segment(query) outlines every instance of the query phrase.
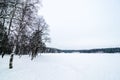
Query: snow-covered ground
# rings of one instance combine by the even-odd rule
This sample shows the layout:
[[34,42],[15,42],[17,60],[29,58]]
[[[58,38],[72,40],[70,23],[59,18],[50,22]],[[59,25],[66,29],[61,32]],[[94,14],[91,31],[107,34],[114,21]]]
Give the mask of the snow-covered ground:
[[14,68],[10,70],[8,68],[9,56],[6,56],[2,59],[0,56],[0,80],[120,80],[120,54],[79,54],[76,53],[72,54],[42,54],[40,57],[40,55],[32,61],[31,61],[29,56],[27,55],[20,58],[18,57],[20,56],[15,56],[14,59]]

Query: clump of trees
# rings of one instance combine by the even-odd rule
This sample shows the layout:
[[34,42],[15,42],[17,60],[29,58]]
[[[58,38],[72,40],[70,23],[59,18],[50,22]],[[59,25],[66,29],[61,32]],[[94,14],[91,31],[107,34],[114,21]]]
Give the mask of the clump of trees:
[[10,58],[9,67],[10,69],[14,67],[12,66],[14,54],[20,55],[27,54],[31,55],[31,60],[32,60],[37,56],[38,52],[42,53],[45,52],[46,48],[46,47],[45,43],[50,40],[48,33],[48,26],[45,20],[42,16],[38,16],[38,9],[40,8],[41,2],[40,0],[0,0],[0,54],[1,54],[3,58],[5,54],[10,54]]

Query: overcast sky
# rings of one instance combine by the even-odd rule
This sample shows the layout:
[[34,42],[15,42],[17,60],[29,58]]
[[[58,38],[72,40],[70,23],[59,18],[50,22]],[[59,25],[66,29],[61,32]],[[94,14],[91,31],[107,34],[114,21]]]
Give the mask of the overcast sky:
[[116,47],[120,46],[120,0],[43,0],[42,5],[43,3],[43,6],[39,13],[43,15],[46,21],[49,25],[51,41],[51,43],[47,44],[48,46],[61,49],[83,49],[107,47]]

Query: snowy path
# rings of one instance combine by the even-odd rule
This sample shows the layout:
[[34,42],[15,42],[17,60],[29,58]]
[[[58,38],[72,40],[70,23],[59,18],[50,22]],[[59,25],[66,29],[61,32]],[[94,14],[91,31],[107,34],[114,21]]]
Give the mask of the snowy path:
[[29,56],[22,56],[19,60],[19,57],[17,56],[15,56],[14,61],[14,68],[11,70],[8,69],[8,64],[9,56],[5,56],[5,58],[3,59],[0,58],[0,80],[120,80],[120,54],[42,54],[42,55],[37,57],[37,58],[32,61],[30,60]]

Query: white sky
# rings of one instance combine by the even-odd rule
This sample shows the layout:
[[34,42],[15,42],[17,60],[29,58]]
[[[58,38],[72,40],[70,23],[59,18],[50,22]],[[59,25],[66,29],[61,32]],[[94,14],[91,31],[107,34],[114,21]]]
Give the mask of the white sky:
[[91,48],[110,47],[116,47],[120,46],[120,0],[43,0],[43,6],[39,13],[43,15],[50,27],[49,26],[50,31],[51,43],[48,44],[48,46],[61,49],[87,49]]

